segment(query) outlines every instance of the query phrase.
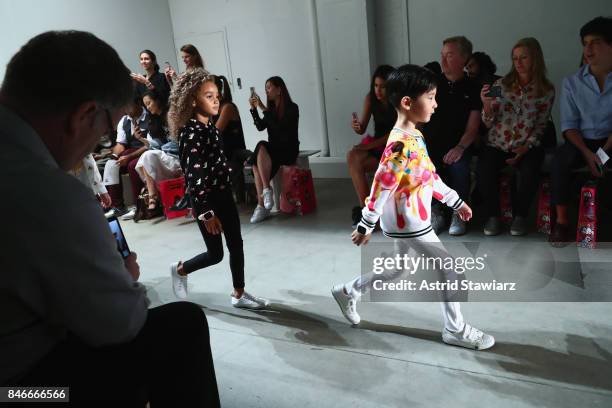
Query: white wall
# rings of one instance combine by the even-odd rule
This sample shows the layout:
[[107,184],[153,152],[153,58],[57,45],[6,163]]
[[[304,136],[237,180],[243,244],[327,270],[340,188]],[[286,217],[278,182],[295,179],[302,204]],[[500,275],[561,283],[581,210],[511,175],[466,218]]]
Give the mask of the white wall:
[[[1,33],[0,38],[0,78],[4,77],[6,65],[12,56],[32,37],[45,31],[74,29],[91,32],[115,48],[126,65],[133,71],[142,72],[139,62],[139,51],[148,48],[155,52],[162,68],[164,60],[176,64],[169,9],[166,0],[132,0],[128,1],[114,0],[37,0],[0,0]],[[42,69],[45,61],[41,61]]]
[[376,65],[388,64],[396,67],[405,64],[409,61],[408,22],[407,0],[385,0],[376,2],[375,15],[376,61]]
[[[347,151],[360,140],[361,136],[355,134],[350,125],[352,111],[361,114],[364,97],[368,91],[373,61],[372,52],[375,43],[369,33],[374,28],[373,19],[368,19],[368,13],[371,3],[364,0],[317,0],[316,4],[325,100],[329,140],[330,156],[340,158],[344,162]],[[351,24],[339,24],[339,21],[351,21]]]
[[[267,138],[266,134],[257,132],[249,113],[248,99],[250,86],[255,86],[260,96],[265,99],[264,82],[269,76],[278,75],[285,79],[292,98],[299,106],[300,112],[299,135],[302,149],[321,149],[321,136],[325,131],[323,116],[323,98],[320,92],[321,82],[316,46],[316,28],[312,2],[308,0],[233,0],[224,2],[211,0],[169,0],[173,29],[177,47],[181,47],[183,39],[194,38],[211,48],[217,60],[227,51],[229,63],[225,65],[211,59],[209,49],[199,49],[208,68],[214,73],[214,67],[219,70],[227,69],[226,75],[232,83],[234,101],[239,108],[244,128],[247,147],[253,149],[258,141]],[[219,45],[215,38],[226,41],[225,45]],[[242,83],[242,90],[236,84],[239,77]]]
[[[433,60],[438,60],[443,39],[453,35],[464,35],[472,41],[475,51],[483,51],[490,55],[498,67],[498,74],[503,75],[508,72],[511,65],[510,52],[516,41],[524,37],[536,37],[542,46],[550,78],[556,86],[558,102],[561,79],[577,70],[581,52],[579,33],[580,27],[593,18],[600,15],[612,15],[612,0],[590,0],[586,1],[566,0],[516,0],[509,2],[503,2],[487,0],[465,0],[459,1],[437,0],[408,0],[408,7],[411,62],[421,65]],[[558,103],[553,111],[555,122],[559,124]]]

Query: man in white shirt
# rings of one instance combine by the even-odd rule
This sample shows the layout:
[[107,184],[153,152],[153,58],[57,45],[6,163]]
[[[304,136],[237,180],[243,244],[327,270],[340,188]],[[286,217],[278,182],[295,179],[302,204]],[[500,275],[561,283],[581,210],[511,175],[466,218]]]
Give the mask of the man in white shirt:
[[[143,107],[140,99],[135,98],[128,106],[117,127],[117,142],[111,150],[117,159],[108,160],[105,165],[103,178],[103,182],[111,198],[114,216],[126,214],[123,197],[123,192],[120,174],[129,173],[133,198],[137,199],[144,184],[135,168],[141,155],[149,148],[150,142],[147,138],[149,121],[149,115]],[[135,213],[135,209],[129,217],[124,217],[131,219]]]
[[[5,215],[2,224],[3,235],[8,237],[0,258],[0,386],[70,386],[70,406],[143,406],[146,401],[158,406],[217,406],[219,399],[210,349],[206,318],[198,306],[185,302],[169,304],[149,310],[145,287],[137,281],[140,272],[134,252],[123,259],[92,191],[67,172],[92,151],[103,134],[112,131],[133,93],[129,72],[112,47],[89,33],[73,31],[57,31],[40,34],[29,41],[9,62],[0,93],[0,178],[0,212]],[[175,359],[179,349],[188,359]],[[40,60],[45,61],[46,69],[40,70]]]

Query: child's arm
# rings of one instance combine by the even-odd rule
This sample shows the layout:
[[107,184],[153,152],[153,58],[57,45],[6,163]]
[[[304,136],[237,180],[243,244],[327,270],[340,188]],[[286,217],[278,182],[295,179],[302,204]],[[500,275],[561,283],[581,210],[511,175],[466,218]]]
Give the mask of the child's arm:
[[192,129],[188,131],[183,131],[180,137],[184,142],[180,161],[184,172],[189,192],[193,200],[194,210],[197,215],[201,215],[212,209],[207,199],[206,184],[205,180],[210,176],[210,165],[203,159],[208,158],[209,153],[207,148],[208,144],[202,139]]
[[459,196],[457,192],[446,185],[442,180],[437,173],[434,172],[432,176],[434,180],[433,185],[433,198],[434,198],[456,211],[460,209],[464,203],[464,202]]

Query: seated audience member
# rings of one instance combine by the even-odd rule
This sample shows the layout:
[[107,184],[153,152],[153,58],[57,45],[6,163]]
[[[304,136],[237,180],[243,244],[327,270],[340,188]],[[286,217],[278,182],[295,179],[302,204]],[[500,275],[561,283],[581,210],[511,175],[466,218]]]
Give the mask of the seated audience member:
[[566,142],[556,150],[552,165],[552,188],[551,201],[556,211],[556,221],[553,225],[552,232],[549,238],[553,245],[562,245],[570,239],[568,224],[567,204],[570,200],[571,170],[586,164],[589,168],[591,175],[596,178],[603,177],[603,168],[596,152],[600,148],[612,156],[612,17],[597,17],[583,26],[580,31],[583,48],[583,53],[586,64],[575,74],[563,80],[560,99],[561,117],[561,130]]
[[433,61],[424,65],[424,68],[426,68],[433,72],[435,74],[439,76],[442,74],[442,70],[439,62],[437,61]]
[[215,82],[219,91],[221,100],[220,101],[219,115],[214,118],[215,125],[221,134],[221,141],[223,146],[223,150],[232,170],[232,185],[239,202],[244,198],[244,162],[252,153],[246,147],[240,115],[237,106],[233,103],[230,86],[225,76],[215,76]]
[[[187,71],[195,68],[204,68],[203,60],[199,52],[196,47],[191,44],[185,44],[180,48],[182,60],[185,65]],[[169,84],[172,85],[175,80],[177,79],[178,75],[174,68],[168,65],[165,69],[164,73]]]
[[135,170],[146,185],[149,196],[149,201],[143,218],[152,218],[157,215],[161,215],[161,202],[159,192],[159,182],[165,180],[177,178],[182,176],[180,164],[178,157],[178,142],[168,139],[167,109],[164,109],[159,96],[154,93],[146,93],[143,97],[143,102],[150,115],[150,120],[148,130],[149,138],[159,142],[159,147],[150,149],[142,153],[135,166]]
[[[496,75],[497,67],[490,57],[490,56],[483,52],[474,52],[466,65],[466,72],[468,77],[476,82],[481,90],[485,84],[491,85],[495,81],[501,77]],[[479,155],[482,145],[486,142],[488,131],[487,127],[481,121],[478,132],[479,136],[474,143],[474,154]],[[477,185],[474,192],[479,197],[478,187]]]
[[[206,318],[200,306],[186,302],[172,303],[149,309],[145,286],[136,281],[140,273],[135,252],[122,259],[108,224],[89,188],[67,173],[92,151],[104,133],[111,132],[122,114],[122,108],[132,99],[133,88],[128,69],[109,45],[89,33],[74,31],[54,31],[38,35],[25,44],[9,61],[0,93],[0,150],[4,155],[0,165],[0,196],[12,198],[0,201],[0,212],[21,215],[3,219],[2,232],[11,238],[4,242],[0,264],[0,386],[24,386],[69,387],[70,407],[144,407],[148,401],[151,407],[218,407],[219,401]],[[40,60],[45,61],[46,69],[40,70]],[[177,358],[176,350],[188,358]]]
[[[438,106],[430,121],[423,125],[423,132],[425,136],[429,154],[432,159],[437,171],[450,187],[457,191],[461,197],[469,197],[470,187],[470,165],[472,153],[471,146],[478,137],[481,105],[478,84],[465,75],[464,68],[472,53],[472,44],[468,39],[462,36],[444,39],[441,54],[442,73],[438,78],[438,84],[436,98]],[[447,209],[440,206],[437,201],[432,204],[432,226],[438,235],[445,227]],[[466,231],[466,224],[457,214],[453,213],[449,231],[449,235],[463,235]]]
[[369,92],[365,97],[361,119],[354,112],[351,125],[354,131],[359,135],[364,134],[372,117],[374,124],[374,137],[367,137],[353,147],[347,154],[347,160],[349,171],[358,200],[359,206],[352,208],[352,220],[354,225],[358,223],[361,218],[362,208],[365,204],[365,199],[369,193],[369,187],[366,173],[376,171],[387,141],[388,136],[397,118],[397,112],[388,101],[386,94],[386,78],[395,69],[388,65],[381,65],[375,71],[371,79]]
[[160,72],[160,68],[157,62],[156,55],[150,50],[143,50],[140,54],[140,63],[145,72],[144,74],[131,73],[131,77],[137,82],[136,87],[137,97],[142,100],[143,95],[148,91],[155,91],[159,96],[164,106],[167,106],[170,92],[170,86],[165,75]]
[[[252,158],[253,162],[253,171],[258,199],[258,204],[251,218],[251,223],[258,223],[267,218],[274,205],[274,199],[270,184],[270,180],[275,176],[281,165],[295,165],[299,151],[298,127],[299,117],[298,105],[293,102],[286,85],[281,77],[275,76],[268,79],[265,84],[265,90],[268,104],[264,105],[259,96],[255,92],[250,98],[251,113],[256,127],[259,131],[267,130],[268,136],[268,141],[261,141],[257,144]],[[259,117],[258,108],[263,111],[263,118]]]
[[112,203],[111,197],[108,193],[106,188],[102,182],[102,178],[92,153],[91,153],[86,156],[69,172],[86,186],[90,188],[94,194],[98,198],[105,209],[110,208]]
[[[487,219],[484,229],[484,235],[498,235],[501,231],[499,183],[500,172],[507,164],[516,168],[517,186],[512,196],[513,220],[510,231],[511,235],[523,235],[527,233],[526,219],[533,198],[537,192],[544,153],[542,142],[554,101],[555,92],[554,87],[546,76],[546,68],[540,43],[534,38],[525,38],[518,41],[512,50],[512,68],[506,76],[495,81],[492,86],[484,85],[481,92],[481,97],[483,104],[482,119],[488,130],[487,140],[479,156],[478,177],[478,184]],[[493,87],[501,88],[501,97],[493,97],[487,96]]]
[[[115,159],[108,160],[105,165],[103,176],[103,181],[112,199],[113,214],[116,216],[125,214],[125,209],[121,179],[121,174],[129,173],[132,191],[135,200],[144,185],[135,169],[139,158],[150,146],[150,141],[148,140],[149,116],[147,112],[141,105],[141,100],[137,98],[128,106],[126,114],[119,122],[117,129],[117,137],[116,144],[112,149]],[[135,210],[130,213],[130,219],[135,214]]]
[[490,57],[490,56],[483,52],[474,52],[466,65],[466,69],[468,77],[477,82],[481,89],[486,84],[491,84],[501,77],[496,75],[497,67]]

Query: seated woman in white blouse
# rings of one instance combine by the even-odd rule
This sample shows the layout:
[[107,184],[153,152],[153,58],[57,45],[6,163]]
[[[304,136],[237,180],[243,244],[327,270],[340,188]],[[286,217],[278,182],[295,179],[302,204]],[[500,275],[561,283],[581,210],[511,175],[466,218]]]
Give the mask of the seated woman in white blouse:
[[[512,235],[523,235],[527,233],[526,219],[532,200],[538,188],[540,169],[544,155],[544,150],[541,144],[550,116],[555,94],[554,87],[546,77],[546,70],[542,50],[537,40],[533,38],[525,38],[518,41],[512,50],[512,68],[506,76],[494,82],[492,86],[484,85],[481,92],[481,97],[483,104],[482,119],[488,130],[486,143],[479,158],[478,175],[478,183],[485,209],[487,220],[484,230],[484,235],[498,235],[501,231],[499,189],[498,179],[502,168],[508,165],[516,167],[518,180],[516,190],[513,197],[513,220],[510,231]],[[500,96],[490,96],[489,91],[495,87],[501,88]]]
[[152,139],[160,142],[160,149],[149,149],[141,155],[135,168],[141,178],[146,184],[149,195],[149,200],[147,209],[150,213],[161,208],[158,184],[161,181],[181,177],[182,173],[178,157],[178,145],[176,141],[167,141],[168,129],[166,116],[166,112],[162,109],[162,105],[158,96],[154,93],[148,92],[143,97],[143,102],[148,111],[151,113],[151,121],[149,127],[149,134]]

